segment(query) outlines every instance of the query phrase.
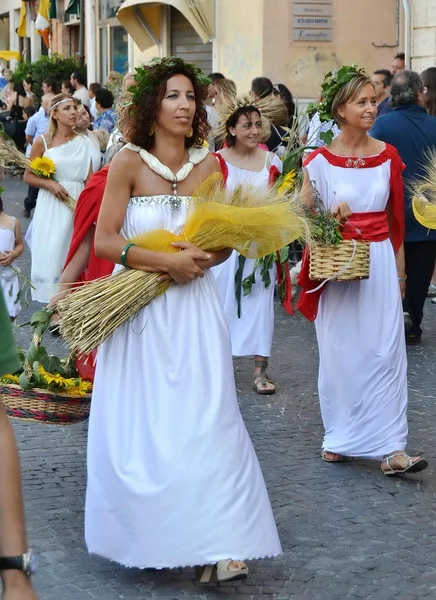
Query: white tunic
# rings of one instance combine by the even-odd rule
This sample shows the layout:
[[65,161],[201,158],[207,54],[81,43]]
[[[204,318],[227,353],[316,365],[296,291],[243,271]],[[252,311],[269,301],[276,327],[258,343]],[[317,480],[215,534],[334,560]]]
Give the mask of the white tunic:
[[[32,299],[42,303],[48,302],[57,289],[69,247],[72,235],[74,212],[47,190],[40,188],[30,232],[25,236],[31,248],[32,257],[31,268],[31,281],[36,290],[32,289]],[[88,176],[91,162],[91,142],[87,136],[78,135],[68,143],[45,150],[44,155],[52,159],[56,166],[56,179],[76,201],[84,186],[84,182]]]
[[[370,244],[370,279],[359,281],[329,283],[321,296],[316,323],[320,359],[319,376],[319,398],[325,430],[323,449],[343,455],[379,459],[392,451],[405,449],[407,438],[407,363],[402,305],[392,241],[386,240]],[[311,182],[318,191],[325,206],[331,208],[341,202],[347,202],[353,212],[384,211],[390,192],[390,159],[375,167],[354,169],[332,165],[323,154],[318,154],[307,166]]]
[[[274,295],[276,275],[276,264],[270,270],[271,284],[266,288],[258,269],[255,274],[255,281],[250,294],[245,296],[241,291],[241,317],[238,316],[238,304],[236,296],[236,289],[235,278],[239,265],[239,254],[234,250],[229,259],[213,269],[226,317],[230,330],[233,356],[250,356],[257,355],[265,357],[270,357],[274,328]],[[249,185],[253,187],[268,187],[269,169],[267,163],[270,153],[265,152],[265,167],[259,172],[248,171],[234,166],[227,162],[228,172],[226,187],[231,190],[240,185]],[[255,259],[246,259],[242,278],[244,279],[252,273],[255,267]],[[281,173],[282,165],[280,159],[274,156],[271,161],[271,166],[275,166]]]
[[[243,559],[279,554],[281,548],[261,470],[240,413],[236,395],[229,335],[212,272],[208,271],[203,278],[182,286],[173,284],[165,294],[155,299],[130,322],[116,330],[99,350],[90,417],[88,447],[88,479],[85,519],[86,543],[90,551],[128,566],[156,568],[201,565],[228,558]],[[130,200],[121,234],[127,239],[149,230],[164,228],[178,234],[183,230],[189,198],[185,197],[179,210],[171,211],[170,196],[136,197]]]
[[[18,268],[16,266],[16,261],[12,261],[11,266],[0,266],[0,289],[2,290],[8,314],[11,317],[16,317],[19,313],[21,309],[20,296],[20,287],[18,274],[13,270]],[[14,216],[11,223],[11,227],[0,226],[0,254],[6,251],[13,251],[15,247],[15,226],[16,220]]]

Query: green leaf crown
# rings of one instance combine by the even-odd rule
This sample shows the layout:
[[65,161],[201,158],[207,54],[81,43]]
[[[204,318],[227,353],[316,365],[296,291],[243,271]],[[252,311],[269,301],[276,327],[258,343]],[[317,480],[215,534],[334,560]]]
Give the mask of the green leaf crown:
[[354,78],[362,75],[366,76],[364,69],[359,69],[357,65],[353,64],[354,65],[342,65],[335,73],[329,72],[325,76],[322,86],[322,91],[321,95],[322,99],[319,103],[313,103],[309,105],[308,112],[317,111],[321,122],[329,121],[334,119],[332,112],[332,106],[334,98],[340,89]]
[[134,77],[135,84],[127,89],[132,95],[132,100],[134,104],[139,104],[144,93],[155,93],[158,87],[166,76],[169,70],[178,69],[189,70],[198,84],[205,87],[211,83],[210,79],[195,65],[186,62],[180,58],[171,56],[161,58],[157,57],[153,59],[146,65],[135,69],[136,73]]

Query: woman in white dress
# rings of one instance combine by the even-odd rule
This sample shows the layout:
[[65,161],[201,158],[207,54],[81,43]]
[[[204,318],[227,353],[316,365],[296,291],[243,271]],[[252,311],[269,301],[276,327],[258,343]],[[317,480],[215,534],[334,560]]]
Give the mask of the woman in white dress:
[[[276,266],[274,261],[266,277],[262,277],[261,270],[254,259],[246,259],[234,250],[229,259],[213,269],[226,317],[230,330],[233,356],[254,356],[254,366],[253,389],[260,394],[274,394],[275,387],[266,372],[271,351],[274,327],[274,295],[276,275]],[[226,114],[226,147],[218,153],[220,157],[227,188],[233,189],[238,186],[267,187],[282,170],[282,163],[276,155],[258,147],[260,140],[265,133],[259,109],[255,105],[236,101],[234,105],[236,109]],[[249,294],[245,295],[241,283],[252,274],[255,279]]]
[[3,208],[3,201],[0,195],[0,290],[2,290],[9,317],[14,320],[21,310],[19,277],[16,271],[15,261],[23,253],[23,243],[21,227],[19,221],[14,217],[7,214]]
[[367,280],[329,283],[315,293],[306,293],[318,286],[308,280],[306,255],[300,279],[303,289],[299,304],[300,311],[315,322],[320,355],[319,378],[319,398],[325,430],[322,458],[329,462],[341,461],[346,457],[359,457],[382,460],[381,467],[386,475],[420,471],[428,464],[420,457],[410,457],[405,452],[408,431],[407,420],[407,365],[401,297],[404,292],[404,205],[401,173],[403,166],[396,149],[366,135],[376,119],[376,95],[372,84],[366,74],[350,70],[348,81],[340,87],[328,108],[341,128],[341,134],[331,144],[312,153],[306,162],[305,182],[309,205],[313,202],[314,190],[324,207],[346,221],[344,228],[344,237],[370,241],[370,276]]
[[92,171],[91,164],[91,143],[88,137],[75,133],[77,105],[76,100],[64,94],[59,94],[52,99],[50,111],[50,124],[49,133],[39,137],[33,143],[30,160],[44,156],[52,159],[56,166],[55,179],[43,179],[26,170],[24,178],[25,182],[40,189],[38,196],[38,201],[31,227],[30,243],[32,256],[31,268],[32,294],[32,299],[46,304],[57,289],[71,240],[74,212],[64,203],[68,196],[77,199]]
[[85,518],[85,535],[89,551],[131,567],[166,568],[199,565],[198,578],[203,583],[245,578],[248,571],[243,559],[280,554],[281,548],[261,470],[238,408],[228,328],[210,268],[229,257],[229,250],[208,254],[186,243],[176,244],[181,252],[170,254],[148,251],[128,243],[129,239],[148,230],[164,228],[178,234],[182,232],[193,191],[210,175],[219,170],[218,161],[202,146],[210,130],[202,101],[207,91],[199,70],[171,57],[157,60],[137,72],[131,102],[121,109],[121,127],[128,144],[112,161],[96,231],[95,246],[97,255],[130,268],[159,272],[174,281],[166,293],[141,310],[133,320],[120,328],[99,348],[90,419],[88,445],[88,478]]

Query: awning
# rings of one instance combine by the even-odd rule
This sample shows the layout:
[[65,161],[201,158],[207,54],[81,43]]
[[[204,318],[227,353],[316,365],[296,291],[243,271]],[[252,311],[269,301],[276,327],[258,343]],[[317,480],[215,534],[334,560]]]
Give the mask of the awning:
[[6,61],[15,60],[20,60],[21,57],[20,52],[16,51],[0,50],[0,59],[2,59]]
[[171,6],[180,11],[189,22],[205,44],[214,37],[214,22],[215,0],[162,0],[158,2],[151,0],[125,0],[117,14],[118,19],[142,52],[155,45],[159,45],[161,40],[161,5]]

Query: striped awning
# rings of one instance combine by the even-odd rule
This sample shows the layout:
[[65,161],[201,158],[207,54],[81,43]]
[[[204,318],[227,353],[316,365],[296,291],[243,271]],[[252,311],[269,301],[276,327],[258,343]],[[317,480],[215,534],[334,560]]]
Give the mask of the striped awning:
[[214,38],[214,22],[215,0],[162,0],[158,3],[154,0],[125,0],[117,14],[118,19],[142,52],[155,45],[159,45],[161,41],[161,32],[162,6],[171,6],[183,14],[198,34],[204,44]]

